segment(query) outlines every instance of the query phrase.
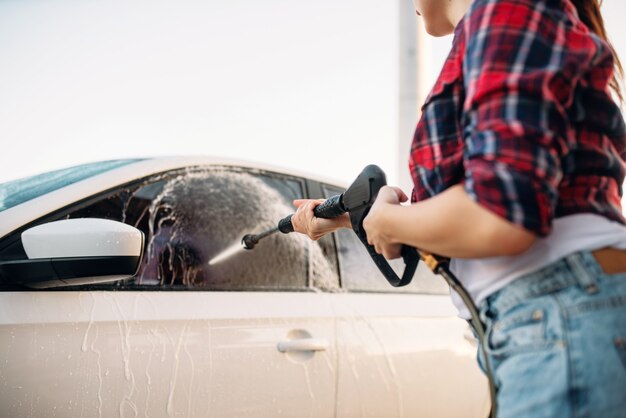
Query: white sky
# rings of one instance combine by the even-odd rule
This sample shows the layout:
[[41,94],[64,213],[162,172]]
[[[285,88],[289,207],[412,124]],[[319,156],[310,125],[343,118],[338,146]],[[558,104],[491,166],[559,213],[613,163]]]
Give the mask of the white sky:
[[396,8],[381,0],[318,0],[313,8],[310,1],[295,0],[125,1],[62,0],[56,1],[0,0],[0,136],[5,151],[0,155],[0,181],[58,167],[87,161],[134,156],[206,154],[255,160],[317,173],[324,171],[327,177],[349,180],[368,163],[393,161],[394,144],[396,127],[397,57]]
[[[348,183],[368,163],[377,163],[386,170],[391,181],[403,167],[396,167],[396,141],[398,126],[398,2],[387,0],[319,0],[313,3],[301,0],[180,0],[175,2],[160,0],[0,0],[0,139],[3,151],[0,155],[0,182],[44,171],[95,160],[160,155],[218,155],[258,161],[319,174]],[[604,12],[612,39],[626,61],[626,3],[622,0],[605,0]],[[438,70],[450,44],[450,37],[434,41],[432,69]],[[411,13],[410,0],[406,0],[407,13]]]

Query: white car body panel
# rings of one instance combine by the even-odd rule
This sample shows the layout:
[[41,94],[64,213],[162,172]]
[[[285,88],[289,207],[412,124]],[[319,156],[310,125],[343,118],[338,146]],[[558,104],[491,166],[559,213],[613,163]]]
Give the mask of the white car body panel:
[[[335,333],[329,294],[316,293],[209,292],[0,292],[0,348],[6,361],[0,363],[3,388],[0,394],[0,416],[20,417],[35,416],[89,417],[132,416],[167,417],[173,416],[254,417],[294,416],[334,417],[336,360]],[[327,350],[315,352],[309,359],[299,359],[297,355],[279,352],[276,346],[294,330],[305,330],[315,337],[329,341]]]
[[[117,416],[306,417],[401,417],[422,416],[455,417],[487,416],[486,388],[471,384],[482,379],[474,365],[475,345],[462,338],[466,329],[446,296],[278,292],[198,292],[0,292],[0,346],[6,361],[0,364],[4,390],[0,394],[0,416],[46,416],[52,411],[59,416]],[[327,350],[306,354],[280,353],[276,346],[295,330],[305,331],[315,338],[329,341]],[[450,388],[449,394],[437,391],[442,385]]]
[[[476,366],[476,342],[466,322],[458,318],[448,295],[434,295],[366,294],[351,293],[338,296],[339,304],[335,305],[339,355],[337,417],[488,417],[489,405],[486,378]],[[440,388],[447,388],[444,393]]]

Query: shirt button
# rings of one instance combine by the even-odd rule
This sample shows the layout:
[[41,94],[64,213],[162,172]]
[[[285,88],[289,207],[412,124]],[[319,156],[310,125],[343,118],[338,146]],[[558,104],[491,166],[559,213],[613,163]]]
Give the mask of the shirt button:
[[543,317],[543,311],[541,310],[537,310],[533,312],[532,316],[533,320],[538,321],[540,321]]

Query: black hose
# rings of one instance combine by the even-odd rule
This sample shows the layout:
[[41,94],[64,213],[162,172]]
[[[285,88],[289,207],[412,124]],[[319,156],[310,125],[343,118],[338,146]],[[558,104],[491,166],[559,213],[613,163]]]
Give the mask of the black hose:
[[497,415],[497,393],[493,374],[490,362],[485,350],[485,344],[487,344],[484,325],[481,320],[476,305],[465,288],[451,271],[448,266],[448,259],[442,258],[425,252],[419,251],[421,257],[432,271],[436,274],[441,275],[448,284],[460,297],[470,312],[471,324],[478,338],[480,348],[483,358],[485,373],[488,379],[491,402],[490,418],[495,418]]

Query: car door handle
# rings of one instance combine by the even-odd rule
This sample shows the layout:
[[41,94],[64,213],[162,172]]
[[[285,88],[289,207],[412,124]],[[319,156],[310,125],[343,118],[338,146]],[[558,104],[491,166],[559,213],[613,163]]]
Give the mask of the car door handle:
[[282,353],[289,352],[316,351],[322,351],[326,350],[329,346],[328,340],[323,339],[306,338],[302,339],[298,339],[279,342],[277,346],[278,351]]

